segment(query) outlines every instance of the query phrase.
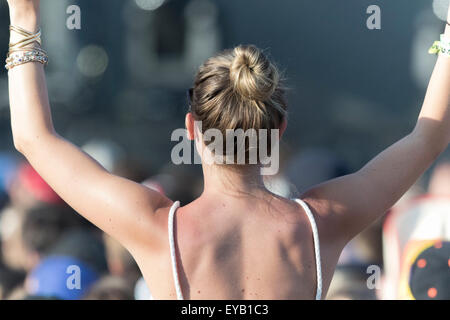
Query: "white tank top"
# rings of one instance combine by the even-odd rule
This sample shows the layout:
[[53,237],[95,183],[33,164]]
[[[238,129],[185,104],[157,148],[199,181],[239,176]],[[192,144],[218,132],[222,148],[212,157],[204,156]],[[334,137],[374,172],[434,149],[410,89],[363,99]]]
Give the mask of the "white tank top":
[[[176,210],[180,205],[179,201],[173,202],[173,204],[169,212],[168,225],[169,243],[170,247],[172,270],[175,287],[178,300],[184,300],[180,284],[178,270],[176,255],[175,243],[174,236],[174,217]],[[321,269],[320,246],[318,232],[314,217],[312,213],[307,204],[303,201],[299,199],[295,199],[296,202],[300,204],[306,213],[310,222],[312,230],[314,247],[315,251],[315,255],[317,278],[316,300],[320,300],[322,293],[322,273]]]

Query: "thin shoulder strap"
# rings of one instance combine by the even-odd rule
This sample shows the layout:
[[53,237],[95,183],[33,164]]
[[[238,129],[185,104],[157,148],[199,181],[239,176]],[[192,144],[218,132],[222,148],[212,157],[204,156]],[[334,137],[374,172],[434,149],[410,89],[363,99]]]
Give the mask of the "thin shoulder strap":
[[168,225],[169,243],[170,247],[171,261],[172,271],[176,292],[178,300],[184,300],[180,284],[178,272],[176,254],[176,250],[174,236],[174,217],[176,210],[180,205],[180,201],[175,201],[169,211]]
[[300,204],[306,213],[309,219],[311,225],[313,236],[315,251],[316,268],[317,274],[317,283],[316,300],[320,300],[322,293],[322,273],[321,266],[320,245],[318,231],[314,217],[311,211],[306,203],[300,199],[295,199],[296,202]]

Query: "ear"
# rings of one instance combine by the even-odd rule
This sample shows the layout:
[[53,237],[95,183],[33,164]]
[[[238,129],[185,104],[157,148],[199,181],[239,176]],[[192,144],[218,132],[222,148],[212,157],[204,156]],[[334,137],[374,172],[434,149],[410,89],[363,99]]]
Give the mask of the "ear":
[[190,112],[186,114],[185,120],[185,124],[187,131],[187,136],[190,141],[194,140],[195,135],[194,128],[195,130],[194,121],[195,121],[193,116]]
[[279,132],[279,138],[280,140],[283,135],[287,127],[287,118],[285,117],[283,117],[283,119],[280,125]]

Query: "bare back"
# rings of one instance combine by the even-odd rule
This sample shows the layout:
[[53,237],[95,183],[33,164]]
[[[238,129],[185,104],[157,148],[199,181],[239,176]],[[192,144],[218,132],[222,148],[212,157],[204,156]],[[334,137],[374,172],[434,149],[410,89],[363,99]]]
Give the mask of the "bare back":
[[[316,297],[317,286],[316,263],[313,236],[311,225],[305,212],[297,202],[274,198],[257,201],[250,199],[242,199],[226,204],[221,201],[201,198],[186,206],[176,210],[175,229],[176,254],[178,263],[178,272],[183,295],[188,299],[312,299]],[[177,297],[172,273],[169,240],[167,246],[162,248],[154,256],[136,257],[153,295],[156,299],[173,299]],[[321,259],[327,267],[324,271],[324,294],[328,287],[340,252],[332,252],[321,243],[321,248],[324,252]],[[171,208],[166,208],[164,213],[167,217]]]

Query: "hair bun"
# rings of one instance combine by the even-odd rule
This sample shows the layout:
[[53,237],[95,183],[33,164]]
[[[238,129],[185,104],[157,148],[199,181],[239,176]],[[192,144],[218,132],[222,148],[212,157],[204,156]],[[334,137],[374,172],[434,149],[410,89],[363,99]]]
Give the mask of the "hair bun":
[[235,91],[244,97],[252,100],[263,101],[270,99],[270,98],[278,86],[279,80],[279,75],[277,70],[260,50],[256,47],[252,45],[247,46],[239,46],[235,48],[233,52],[234,58],[230,67],[230,78],[231,84]]

